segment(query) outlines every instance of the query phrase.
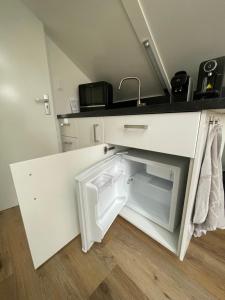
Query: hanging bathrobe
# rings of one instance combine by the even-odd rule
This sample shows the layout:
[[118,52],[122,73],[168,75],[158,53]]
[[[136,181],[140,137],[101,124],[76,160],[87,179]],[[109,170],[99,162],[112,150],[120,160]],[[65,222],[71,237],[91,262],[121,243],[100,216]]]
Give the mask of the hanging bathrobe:
[[202,234],[206,234],[207,231],[212,231],[218,228],[225,228],[224,196],[223,186],[222,171],[222,155],[221,151],[222,141],[222,126],[214,122],[210,122],[209,127],[208,134],[205,151],[201,168],[198,186],[197,191],[193,217],[194,229],[194,236],[199,238]]

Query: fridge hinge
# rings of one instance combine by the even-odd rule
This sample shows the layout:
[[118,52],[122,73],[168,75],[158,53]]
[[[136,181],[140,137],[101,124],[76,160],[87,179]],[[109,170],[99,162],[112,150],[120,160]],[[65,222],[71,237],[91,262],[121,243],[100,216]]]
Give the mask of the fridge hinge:
[[110,147],[105,146],[104,149],[104,154],[107,154],[109,150],[110,151],[115,149],[115,147],[114,146]]

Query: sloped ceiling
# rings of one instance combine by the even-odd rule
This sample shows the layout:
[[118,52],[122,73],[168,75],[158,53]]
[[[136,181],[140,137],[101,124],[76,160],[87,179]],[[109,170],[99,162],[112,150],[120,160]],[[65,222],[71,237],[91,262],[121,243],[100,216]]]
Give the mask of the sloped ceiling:
[[139,42],[120,1],[121,0],[69,0],[65,1],[61,0],[24,0],[23,2],[35,13],[44,24],[47,33],[51,38],[78,67],[90,78],[94,81],[101,80],[105,80],[110,82],[114,85],[115,99],[137,97],[137,85],[135,82],[131,83],[125,83],[120,92],[116,91],[121,78],[127,76],[136,76],[140,77],[142,83],[141,96],[156,95],[162,95],[162,89],[156,76],[148,60],[145,56],[145,51]]
[[225,26],[225,0],[219,0],[214,1],[210,0],[172,0],[168,1],[164,0],[141,0],[145,14],[151,26],[160,53],[170,79],[177,70],[187,70],[194,80],[195,86],[197,79],[199,66],[202,61],[213,58],[219,57],[225,55],[225,40],[224,36]]
[[[135,75],[140,77],[142,82],[142,96],[163,94],[158,80],[146,56],[145,51],[136,36],[120,1],[119,0],[23,0],[27,6],[31,8],[44,24],[47,32],[53,40],[70,58],[76,64],[93,80],[106,80],[113,83],[116,92],[119,81],[122,77]],[[193,78],[196,85],[199,64],[204,60],[225,55],[225,40],[224,36],[225,22],[225,0],[214,1],[210,0],[188,0],[184,1],[176,0],[139,0],[142,6],[148,22],[150,26],[168,75],[170,79],[176,71],[187,70]],[[136,96],[136,87],[134,83],[124,86],[122,93],[115,95],[115,98],[131,98]]]

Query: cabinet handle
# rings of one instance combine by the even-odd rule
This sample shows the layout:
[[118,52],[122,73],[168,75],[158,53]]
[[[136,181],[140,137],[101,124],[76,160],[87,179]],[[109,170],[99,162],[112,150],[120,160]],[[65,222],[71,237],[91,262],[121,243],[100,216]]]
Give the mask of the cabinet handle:
[[148,129],[148,125],[131,125],[125,124],[124,127],[125,129],[129,128],[138,129],[146,129],[144,130]]
[[94,135],[94,142],[96,142],[96,143],[100,141],[97,139],[97,134],[96,129],[99,125],[100,124],[95,124],[93,125]]
[[72,145],[72,142],[70,142],[64,141],[63,144],[70,145]]

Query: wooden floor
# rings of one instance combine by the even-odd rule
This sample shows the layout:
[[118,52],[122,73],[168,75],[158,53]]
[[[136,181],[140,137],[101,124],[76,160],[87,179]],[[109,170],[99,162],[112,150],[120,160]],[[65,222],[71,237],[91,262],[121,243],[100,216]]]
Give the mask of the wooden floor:
[[225,299],[225,231],[210,233],[205,237],[193,240],[183,263],[178,260],[175,256],[136,228],[121,218],[117,218],[109,231],[102,244],[95,245],[89,253],[85,254],[81,252],[80,237],[77,238],[36,271],[33,268],[20,213],[18,208],[13,208],[0,213],[0,300],[27,299],[35,300],[80,299],[139,299],[182,299]]

